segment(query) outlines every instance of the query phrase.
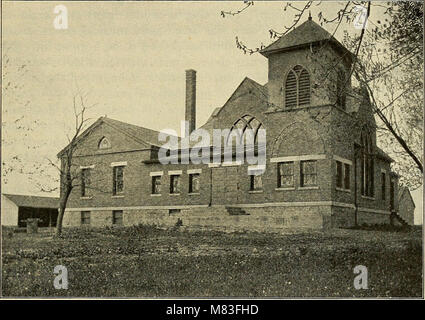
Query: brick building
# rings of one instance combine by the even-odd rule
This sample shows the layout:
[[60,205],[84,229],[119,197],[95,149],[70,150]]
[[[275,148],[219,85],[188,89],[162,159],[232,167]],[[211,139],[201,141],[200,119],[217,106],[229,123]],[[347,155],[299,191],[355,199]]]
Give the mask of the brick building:
[[[183,225],[223,228],[246,228],[262,230],[273,230],[281,228],[316,228],[352,226],[356,223],[390,223],[390,212],[396,209],[397,177],[390,169],[391,158],[376,145],[376,125],[367,92],[351,84],[351,70],[354,56],[326,31],[310,19],[260,52],[268,61],[268,83],[262,85],[246,77],[223,106],[214,110],[210,118],[201,128],[210,132],[214,129],[266,129],[266,170],[260,175],[249,175],[250,164],[236,161],[205,164],[162,164],[158,159],[158,149],[163,144],[158,141],[158,132],[104,117],[100,118],[80,136],[74,162],[81,174],[81,185],[71,193],[64,219],[64,226],[77,226],[89,224],[94,226],[147,223],[171,225],[181,218]],[[196,100],[196,72],[189,69],[186,73],[186,118],[191,133],[195,128]]]

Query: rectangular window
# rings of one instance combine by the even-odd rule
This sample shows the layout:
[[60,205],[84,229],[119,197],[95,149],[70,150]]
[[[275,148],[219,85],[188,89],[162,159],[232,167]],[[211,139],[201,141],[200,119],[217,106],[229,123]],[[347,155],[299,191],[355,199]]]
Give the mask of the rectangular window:
[[369,195],[370,197],[374,197],[374,162],[372,158],[371,157],[369,164],[370,169],[369,176]]
[[81,169],[81,196],[84,197],[88,196],[88,191],[90,184],[91,180],[90,179],[90,175],[91,173],[89,168],[83,168],[85,169]]
[[90,211],[81,211],[81,225],[90,225]]
[[362,175],[361,178],[362,183],[362,187],[361,191],[363,196],[373,197],[374,195],[374,163],[373,159],[369,156],[363,155],[363,157],[361,167],[361,171]]
[[341,189],[350,190],[350,164],[341,162],[342,161],[336,161],[336,187]]
[[170,193],[173,194],[179,194],[180,192],[180,175],[171,175],[170,178]]
[[344,163],[344,188],[348,190],[350,189],[350,165],[346,163],[345,165]]
[[283,163],[278,163],[278,186],[279,188],[284,187],[293,187],[294,185],[294,163],[292,162],[281,162]]
[[113,213],[112,221],[113,225],[118,225],[122,226],[123,224],[123,211],[121,210],[114,210]]
[[152,176],[152,194],[161,194],[161,176]]
[[179,209],[169,209],[169,215],[177,214],[181,212],[181,210]]
[[385,200],[386,198],[386,175],[383,171],[381,174],[381,188],[382,188],[381,190],[382,200]]
[[317,161],[313,160],[308,160],[310,161],[301,161],[301,172],[300,176],[301,180],[300,183],[301,187],[316,186],[317,184]]
[[200,191],[200,174],[198,173],[192,173],[194,174],[189,174],[189,193],[199,193]]
[[336,161],[336,187],[338,188],[342,188],[343,186],[343,166],[342,162],[338,161]]
[[124,166],[117,166],[113,167],[113,194],[115,195],[121,193],[123,193],[124,186],[124,182],[123,177]]
[[251,191],[262,190],[263,188],[262,179],[262,175],[250,175],[250,189]]

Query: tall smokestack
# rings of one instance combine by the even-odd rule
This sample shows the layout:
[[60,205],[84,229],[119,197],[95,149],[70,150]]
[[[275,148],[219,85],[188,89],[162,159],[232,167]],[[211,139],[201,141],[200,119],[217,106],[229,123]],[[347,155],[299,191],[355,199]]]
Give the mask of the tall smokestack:
[[186,70],[186,97],[185,116],[185,120],[189,123],[189,127],[188,132],[189,134],[193,132],[196,128],[196,71],[192,69],[188,69],[190,70]]

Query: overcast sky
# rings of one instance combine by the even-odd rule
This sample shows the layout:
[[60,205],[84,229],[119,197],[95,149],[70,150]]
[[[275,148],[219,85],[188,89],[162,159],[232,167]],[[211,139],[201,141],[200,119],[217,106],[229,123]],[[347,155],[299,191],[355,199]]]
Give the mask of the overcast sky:
[[[19,101],[5,98],[3,102],[9,112],[5,120],[11,120],[23,114],[29,119],[42,121],[24,143],[19,142],[3,147],[3,154],[24,154],[24,158],[38,161],[45,157],[54,158],[57,152],[67,144],[66,133],[72,127],[72,97],[79,88],[88,93],[88,102],[97,104],[90,114],[93,119],[106,115],[111,118],[158,130],[169,128],[180,131],[180,120],[184,120],[185,88],[185,70],[191,68],[197,70],[197,126],[203,125],[214,109],[223,105],[242,80],[247,76],[262,84],[267,83],[267,59],[259,54],[245,55],[235,47],[235,35],[250,47],[270,44],[268,29],[283,30],[282,25],[289,26],[294,17],[294,12],[283,11],[283,2],[258,2],[239,16],[221,18],[220,10],[237,10],[244,6],[242,2],[186,2],[92,2],[88,3],[66,2],[3,2],[3,47],[7,52],[12,64],[28,64],[27,73],[19,80],[23,87]],[[7,185],[2,185],[2,192],[17,193],[38,193],[38,189],[28,182],[26,176],[15,173],[11,175]],[[54,7],[64,3],[68,10],[68,30],[55,30],[53,23],[55,18]],[[335,3],[323,3],[310,9],[315,21],[320,10],[332,17],[338,7]],[[341,40],[342,31],[348,28],[351,33],[360,31],[346,25],[335,36]],[[26,145],[40,145],[35,154],[28,152]],[[21,102],[28,100],[29,104],[24,108]],[[324,26],[332,33],[333,26]]]

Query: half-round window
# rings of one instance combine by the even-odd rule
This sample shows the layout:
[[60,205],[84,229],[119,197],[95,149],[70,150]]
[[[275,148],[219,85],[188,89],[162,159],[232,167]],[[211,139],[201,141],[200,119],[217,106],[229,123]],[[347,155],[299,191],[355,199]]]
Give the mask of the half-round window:
[[104,137],[99,141],[98,148],[101,149],[107,149],[111,148],[111,145],[109,141],[106,137]]
[[[258,133],[259,129],[263,128],[262,124],[259,120],[254,117],[250,115],[245,115],[236,121],[233,125],[228,135],[226,143],[229,144],[235,142],[238,144],[243,143],[247,143],[251,142],[253,137],[254,144],[257,144]],[[232,141],[229,140],[232,139]]]
[[310,76],[307,70],[301,66],[297,64],[288,74],[285,83],[285,108],[291,108],[300,106],[309,105],[311,96],[310,91]]

